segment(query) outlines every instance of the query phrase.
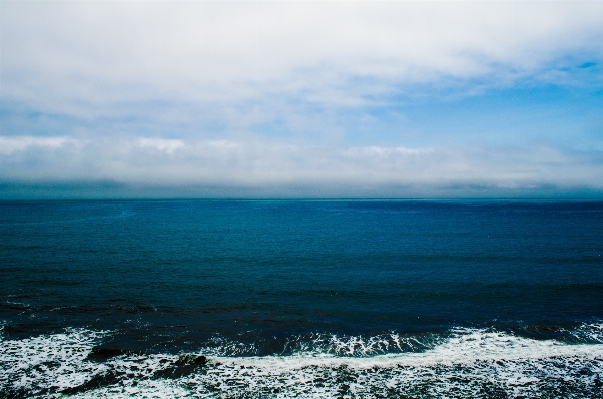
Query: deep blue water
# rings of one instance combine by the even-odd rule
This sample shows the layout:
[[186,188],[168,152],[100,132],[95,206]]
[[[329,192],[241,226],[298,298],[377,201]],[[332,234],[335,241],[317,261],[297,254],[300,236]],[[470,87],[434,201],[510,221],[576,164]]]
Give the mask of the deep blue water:
[[[222,356],[264,356],[293,355],[317,342],[316,337],[361,337],[365,340],[392,335],[414,339],[421,336],[447,339],[455,328],[495,332],[529,340],[598,346],[603,309],[603,201],[514,201],[252,200],[171,200],[89,201],[0,201],[0,317],[5,342],[26,342],[34,337],[54,337],[66,331],[108,332],[92,346],[109,357],[128,353],[173,355],[199,352],[201,347],[214,349]],[[380,346],[372,355],[427,351],[435,345],[427,337],[420,345]],[[62,387],[43,390],[13,387],[15,376],[4,378],[3,393],[19,396],[29,392],[61,392]],[[596,384],[601,361],[598,357],[589,375]],[[576,332],[591,325],[590,338],[579,338]],[[341,355],[331,344],[324,352]]]

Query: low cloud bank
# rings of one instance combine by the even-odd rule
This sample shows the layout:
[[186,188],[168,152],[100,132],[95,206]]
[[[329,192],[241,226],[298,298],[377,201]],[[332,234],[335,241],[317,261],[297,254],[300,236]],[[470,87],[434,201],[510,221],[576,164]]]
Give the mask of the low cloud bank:
[[126,196],[245,197],[401,197],[590,196],[603,196],[603,152],[567,150],[543,146],[529,148],[505,146],[415,148],[375,146],[326,146],[281,144],[265,140],[187,140],[140,137],[136,138],[84,140],[61,137],[0,137],[0,194],[4,198],[36,196],[36,187],[46,187],[46,197],[122,197]]

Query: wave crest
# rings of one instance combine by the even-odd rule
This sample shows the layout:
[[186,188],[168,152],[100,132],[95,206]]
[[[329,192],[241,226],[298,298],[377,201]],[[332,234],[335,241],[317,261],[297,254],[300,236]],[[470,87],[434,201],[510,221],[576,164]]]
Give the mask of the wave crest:
[[445,397],[455,398],[526,397],[603,397],[603,345],[599,341],[603,323],[583,324],[572,332],[583,343],[570,343],[554,340],[535,340],[492,329],[456,328],[441,336],[430,335],[407,337],[393,333],[366,337],[319,334],[301,336],[288,342],[286,355],[256,356],[232,356],[223,353],[250,352],[242,344],[216,337],[196,353],[164,354],[127,353],[117,350],[106,350],[99,346],[110,333],[71,328],[60,334],[46,335],[19,340],[1,340],[0,352],[0,394],[7,397],[24,397],[28,396],[55,397],[58,393],[81,397],[210,397],[214,398],[313,397],[399,397],[403,395],[420,398]]

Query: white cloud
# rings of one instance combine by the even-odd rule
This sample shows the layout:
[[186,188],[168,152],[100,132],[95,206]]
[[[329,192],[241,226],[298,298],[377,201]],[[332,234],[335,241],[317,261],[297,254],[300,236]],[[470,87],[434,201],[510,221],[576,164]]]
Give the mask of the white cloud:
[[8,136],[0,136],[0,154],[7,155],[11,155],[12,153],[26,150],[32,147],[40,147],[51,150],[61,148],[68,144],[73,144],[77,145],[78,141],[66,136],[60,137],[46,137],[24,136],[18,136],[12,137]]
[[[501,187],[536,187],[543,184],[603,190],[600,139],[581,136],[579,145],[556,146],[551,129],[567,131],[568,140],[580,136],[580,114],[559,128],[544,120],[554,111],[517,118],[508,115],[518,110],[492,110],[481,123],[479,110],[457,119],[450,117],[450,134],[446,123],[429,127],[429,118],[439,113],[415,117],[402,107],[392,107],[400,97],[409,103],[432,95],[442,100],[438,105],[455,100],[455,95],[478,95],[488,88],[530,84],[603,87],[603,2],[94,2],[3,2],[0,25],[0,107],[5,113],[0,140],[0,180],[111,180],[128,184],[246,186],[324,185],[326,192],[345,192],[336,187],[468,186]],[[478,138],[454,148],[456,135],[466,130]],[[575,68],[590,60],[594,66],[576,74]],[[505,133],[511,138],[501,141],[488,131]],[[599,132],[599,120],[592,119],[590,130]],[[530,137],[520,142],[518,137],[524,133]],[[591,153],[574,149],[595,148]]]
[[485,80],[494,84],[509,84],[517,78],[540,74],[569,53],[588,53],[601,59],[603,53],[603,2],[190,2],[3,2],[2,10],[2,95],[56,110],[79,113],[103,111],[93,106],[145,99],[175,99],[199,102],[231,102],[278,96],[331,105],[355,105],[412,84],[446,85],[472,79]]
[[[450,186],[528,189],[546,184],[564,188],[588,187],[595,190],[603,190],[603,166],[600,152],[567,152],[544,146],[530,149],[514,147],[425,148],[386,147],[382,146],[344,147],[286,145],[263,141],[238,142],[226,140],[208,140],[188,141],[141,138],[132,147],[130,139],[89,142],[84,145],[66,146],[67,140],[61,137],[25,140],[1,137],[2,148],[11,148],[11,152],[3,150],[1,178],[10,180],[41,181],[111,181],[137,185],[178,187],[182,186],[215,187],[286,187],[290,185],[305,185],[309,187],[324,187],[323,192],[329,195],[341,195],[351,188],[370,187],[383,194],[396,187],[428,187],[435,195]],[[35,146],[36,151],[23,152]],[[156,156],[157,150],[167,156]]]
[[178,139],[172,139],[150,138],[139,138],[136,142],[138,146],[145,148],[150,148],[167,153],[168,154],[172,154],[174,151],[184,147],[183,141]]

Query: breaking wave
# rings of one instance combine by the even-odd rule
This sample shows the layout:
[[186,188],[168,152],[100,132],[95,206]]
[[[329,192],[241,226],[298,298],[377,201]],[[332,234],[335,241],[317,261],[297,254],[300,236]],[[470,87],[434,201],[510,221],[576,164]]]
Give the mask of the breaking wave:
[[282,353],[268,356],[251,356],[254,346],[217,337],[201,345],[198,352],[176,354],[128,352],[102,345],[113,333],[80,329],[68,329],[59,334],[45,335],[18,340],[2,339],[0,347],[0,395],[8,398],[33,397],[115,398],[134,397],[159,398],[290,398],[401,398],[496,398],[603,397],[603,323],[590,323],[567,332],[572,339],[531,339],[511,332],[492,329],[456,328],[442,335],[404,336],[393,333],[367,337],[314,334],[289,339],[283,346]]

